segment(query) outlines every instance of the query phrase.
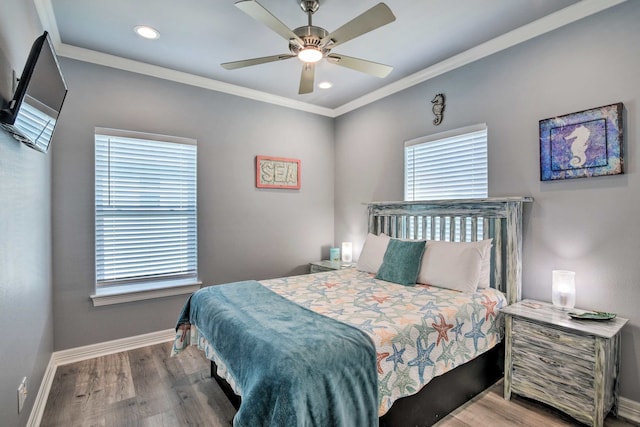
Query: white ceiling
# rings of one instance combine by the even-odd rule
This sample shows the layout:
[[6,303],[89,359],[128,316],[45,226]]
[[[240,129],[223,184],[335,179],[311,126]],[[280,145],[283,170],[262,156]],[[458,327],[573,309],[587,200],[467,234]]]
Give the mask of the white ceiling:
[[[361,36],[335,48],[335,52],[394,66],[394,70],[384,80],[323,61],[316,66],[316,83],[326,80],[335,84],[330,90],[315,89],[311,94],[297,95],[302,63],[296,58],[229,71],[222,68],[220,63],[289,52],[287,41],[234,6],[234,0],[109,0],[34,0],[44,28],[49,31],[57,47],[58,55],[156,76],[329,116],[337,116],[372,101],[612,6],[625,0],[384,0],[396,17],[396,21]],[[320,9],[313,15],[313,24],[324,28],[330,32],[377,4],[379,0],[320,0]],[[306,25],[308,20],[295,0],[259,0],[260,4],[291,29]],[[133,32],[133,27],[142,24],[153,26],[162,36],[154,41],[143,40]]]

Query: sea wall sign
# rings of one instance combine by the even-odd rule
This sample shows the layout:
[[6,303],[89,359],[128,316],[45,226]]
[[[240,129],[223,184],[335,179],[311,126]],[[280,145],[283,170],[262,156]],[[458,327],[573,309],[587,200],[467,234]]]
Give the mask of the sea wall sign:
[[540,139],[540,171],[542,181],[620,174],[624,173],[623,148],[623,103],[614,104],[547,119],[539,121]]
[[299,189],[301,184],[301,160],[267,156],[256,156],[256,187],[261,188]]

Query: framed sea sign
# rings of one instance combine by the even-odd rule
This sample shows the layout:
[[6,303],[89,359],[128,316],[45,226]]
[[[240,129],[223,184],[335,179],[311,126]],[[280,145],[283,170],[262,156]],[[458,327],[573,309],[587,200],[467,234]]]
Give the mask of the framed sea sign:
[[261,188],[298,189],[300,189],[301,183],[301,161],[297,159],[282,158],[278,157],[260,156],[256,156],[256,187]]
[[540,164],[542,181],[620,174],[624,173],[623,164],[623,103],[618,103],[543,120],[539,121],[540,141]]

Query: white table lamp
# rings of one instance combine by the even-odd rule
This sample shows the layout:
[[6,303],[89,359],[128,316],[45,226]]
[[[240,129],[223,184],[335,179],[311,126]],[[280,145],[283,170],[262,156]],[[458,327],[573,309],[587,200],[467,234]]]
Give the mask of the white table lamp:
[[573,309],[575,305],[575,298],[576,294],[575,287],[575,272],[563,270],[552,270],[552,299],[553,305],[563,310]]
[[351,263],[352,261],[352,242],[342,242],[342,261],[344,262]]

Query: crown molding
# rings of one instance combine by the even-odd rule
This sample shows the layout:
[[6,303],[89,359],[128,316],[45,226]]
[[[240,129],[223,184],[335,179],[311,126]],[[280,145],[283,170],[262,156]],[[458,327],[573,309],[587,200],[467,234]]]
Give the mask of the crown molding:
[[280,106],[330,117],[334,117],[332,109],[326,108],[255,90],[175,70],[125,58],[124,58],[62,43],[56,47],[56,54],[68,58],[113,68],[145,75],[233,95]]
[[53,10],[51,0],[33,0],[43,28],[48,31],[59,55],[69,58],[177,82],[280,106],[334,118],[453,70],[544,34],[627,1],[628,0],[582,0],[572,5],[502,35],[443,61],[340,106],[334,109],[319,106],[195,75],[95,51],[62,43]]
[[39,19],[44,30],[48,31],[50,37],[55,47],[61,43],[61,40],[51,0],[33,0]]

